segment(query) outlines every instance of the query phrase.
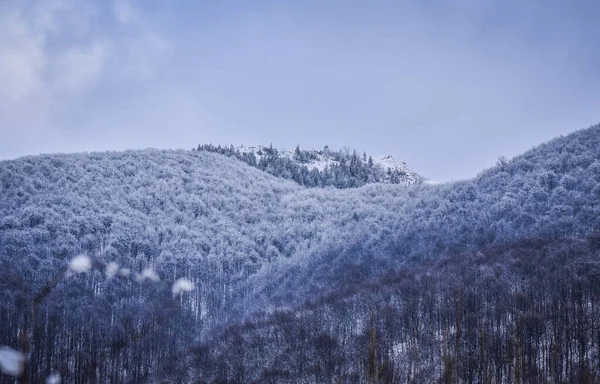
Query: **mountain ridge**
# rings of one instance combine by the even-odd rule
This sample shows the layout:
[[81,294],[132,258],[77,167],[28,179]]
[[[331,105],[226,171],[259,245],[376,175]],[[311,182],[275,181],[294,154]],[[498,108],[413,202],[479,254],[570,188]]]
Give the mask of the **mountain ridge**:
[[426,182],[425,178],[408,168],[405,162],[396,161],[391,155],[369,156],[364,152],[360,156],[355,149],[351,153],[350,149],[332,150],[326,145],[322,150],[310,149],[301,149],[298,145],[295,150],[279,149],[269,146],[216,146],[205,144],[194,148],[199,151],[208,151],[234,157],[252,166],[274,175],[292,180],[303,186],[316,187],[333,186],[337,188],[353,188],[372,183],[379,183],[398,184],[407,186]]

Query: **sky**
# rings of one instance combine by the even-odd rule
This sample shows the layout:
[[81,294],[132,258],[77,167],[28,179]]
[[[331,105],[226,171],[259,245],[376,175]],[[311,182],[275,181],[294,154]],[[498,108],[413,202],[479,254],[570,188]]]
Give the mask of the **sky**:
[[495,163],[499,156],[512,157],[548,140],[600,122],[600,22],[600,2],[547,0],[382,1],[327,0],[217,1],[185,0],[0,0],[0,160],[45,153],[117,150],[153,147],[191,149],[201,143],[245,145],[272,144],[278,148],[352,148],[372,154],[390,154],[423,176],[442,181],[470,178]]

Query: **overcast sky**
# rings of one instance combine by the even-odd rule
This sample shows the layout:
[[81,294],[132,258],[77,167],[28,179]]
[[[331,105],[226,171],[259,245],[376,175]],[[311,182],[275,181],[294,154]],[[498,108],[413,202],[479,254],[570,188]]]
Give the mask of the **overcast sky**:
[[280,148],[348,147],[374,154],[391,154],[422,175],[439,180],[453,180],[475,176],[479,170],[492,165],[500,155],[511,157],[553,137],[587,127],[600,121],[600,22],[600,2],[551,0],[371,1],[334,0],[258,1],[78,0],[0,0],[0,159],[43,153],[155,147],[190,149],[200,143],[227,144],[271,144]]

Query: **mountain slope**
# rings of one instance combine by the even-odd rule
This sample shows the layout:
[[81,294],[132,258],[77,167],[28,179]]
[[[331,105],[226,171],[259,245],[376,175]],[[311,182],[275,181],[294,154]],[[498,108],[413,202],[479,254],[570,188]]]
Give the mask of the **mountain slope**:
[[[173,307],[167,316],[152,316],[170,300],[170,294],[125,279],[107,280],[101,271],[60,283],[44,305],[36,330],[42,335],[34,348],[44,360],[62,354],[77,362],[83,357],[69,354],[73,344],[80,350],[91,343],[98,346],[98,357],[118,365],[120,360],[149,362],[131,373],[129,380],[143,381],[167,365],[164,357],[184,353],[195,338],[211,341],[227,325],[261,311],[298,308],[305,301],[318,301],[320,297],[353,288],[423,262],[535,237],[547,240],[593,234],[600,226],[600,125],[546,143],[504,164],[485,171],[472,180],[439,185],[406,185],[374,183],[355,188],[307,188],[271,175],[237,160],[209,151],[130,151],[126,152],[36,156],[0,162],[0,324],[0,341],[16,346],[26,304],[81,251],[90,254],[102,266],[113,261],[137,274],[150,266],[164,279],[182,276],[192,279],[198,288],[181,300],[181,311]],[[138,341],[128,327],[161,333],[157,340]],[[106,364],[96,374],[127,381]],[[51,327],[53,334],[42,333]]]
[[[566,236],[583,235],[600,230],[600,126],[595,126],[539,146],[507,163],[487,170],[475,179],[435,186],[423,185],[413,186],[393,203],[396,211],[389,220],[383,219],[371,228],[366,226],[357,232],[343,232],[339,238],[300,257],[301,262],[287,261],[259,273],[249,284],[255,290],[261,286],[256,300],[262,301],[264,297],[274,298],[264,293],[273,292],[273,286],[286,286],[290,289],[281,293],[282,302],[298,303],[294,298],[355,283],[357,270],[361,279],[367,279],[404,264],[407,260],[451,254],[496,243],[509,243],[523,238],[540,237],[548,239]],[[349,194],[345,199],[350,201],[352,196],[363,195],[365,201],[387,201],[386,189],[378,186],[366,186]],[[359,207],[353,207],[357,228],[374,218],[371,213],[361,215]],[[306,200],[314,202],[319,191],[307,190],[300,194],[313,195]],[[305,208],[298,198],[294,203],[298,212]]]
[[[588,233],[598,226],[598,126],[545,144],[504,165],[487,171],[473,180],[438,186],[420,185],[409,187],[376,184],[349,190],[306,189],[273,177],[225,157],[204,152],[136,151],[117,153],[30,157],[1,163],[0,179],[2,194],[0,227],[3,254],[27,258],[46,259],[50,256],[63,260],[82,251],[125,262],[175,265],[183,260],[195,271],[202,264],[201,276],[236,281],[255,275],[273,285],[280,273],[300,280],[289,284],[307,289],[331,284],[345,274],[337,268],[348,263],[369,265],[369,275],[402,264],[407,258],[428,256],[531,236],[553,237],[579,233]],[[253,290],[263,284],[252,282]]]
[[190,375],[206,383],[217,381],[275,383],[374,382],[378,383],[493,382],[507,383],[520,382],[544,383],[551,382],[596,383],[600,378],[600,372],[596,363],[600,345],[594,336],[600,331],[597,304],[600,299],[600,235],[587,238],[565,238],[557,240],[529,239],[411,264],[372,280],[357,282],[351,286],[288,309],[257,313],[245,322],[232,325],[213,340],[198,345],[171,365],[167,377],[183,378]]

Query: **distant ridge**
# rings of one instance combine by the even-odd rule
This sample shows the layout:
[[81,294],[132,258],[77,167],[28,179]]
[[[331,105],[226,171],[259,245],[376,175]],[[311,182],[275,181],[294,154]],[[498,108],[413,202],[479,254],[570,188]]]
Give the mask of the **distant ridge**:
[[346,149],[335,151],[326,146],[321,150],[296,148],[295,150],[283,149],[279,150],[272,146],[214,146],[209,144],[197,146],[197,150],[217,153],[236,158],[243,161],[252,166],[267,172],[275,176],[291,179],[301,185],[309,187],[318,187],[333,186],[337,188],[351,188],[373,183],[382,183],[408,185],[420,184],[425,182],[425,178],[408,168],[405,162],[399,162],[390,155],[371,156]]

